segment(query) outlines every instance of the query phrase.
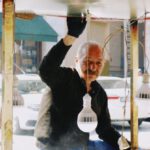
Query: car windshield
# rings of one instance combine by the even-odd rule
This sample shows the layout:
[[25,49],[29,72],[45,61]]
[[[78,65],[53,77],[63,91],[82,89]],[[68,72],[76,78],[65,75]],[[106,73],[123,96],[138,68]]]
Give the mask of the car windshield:
[[37,93],[43,92],[42,91],[46,86],[42,81],[38,80],[26,80],[28,81],[24,80],[20,80],[22,81],[19,81],[18,85],[18,89],[21,94],[32,93],[32,92]]
[[123,88],[129,88],[129,86],[125,81],[119,80],[98,80],[98,81],[103,88],[105,89],[109,89],[116,88],[116,89]]

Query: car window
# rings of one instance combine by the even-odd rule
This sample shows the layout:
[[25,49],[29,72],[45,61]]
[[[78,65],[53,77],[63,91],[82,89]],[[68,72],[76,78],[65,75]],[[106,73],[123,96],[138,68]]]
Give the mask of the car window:
[[46,86],[42,81],[38,80],[22,80],[18,82],[18,87],[19,93],[23,94],[35,92],[33,93],[41,93],[42,92],[42,88],[43,90]]
[[98,80],[98,81],[103,88],[105,89],[109,89],[116,88],[116,89],[119,88],[129,88],[129,86],[125,81],[119,80]]

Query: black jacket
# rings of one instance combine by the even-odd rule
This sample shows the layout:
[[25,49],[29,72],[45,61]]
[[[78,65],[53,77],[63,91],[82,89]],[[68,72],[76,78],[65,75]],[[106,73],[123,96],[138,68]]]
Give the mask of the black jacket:
[[[80,131],[77,125],[77,117],[83,106],[83,97],[86,93],[85,80],[81,79],[78,73],[75,69],[60,67],[61,64],[67,52],[70,48],[70,46],[65,46],[62,40],[56,44],[48,53],[44,58],[40,66],[40,75],[42,79],[52,90],[53,97],[53,101],[50,109],[50,113],[51,123],[50,125],[51,129],[49,143],[54,146],[58,145],[61,147],[66,146],[72,146],[70,147],[77,146],[86,145],[89,138],[89,134],[84,132]],[[111,144],[114,148],[119,149],[117,142],[120,135],[111,125],[110,117],[107,105],[107,97],[106,93],[102,87],[95,81],[91,85],[92,89],[89,94],[91,95],[92,99],[92,108],[97,115],[98,120],[98,124],[96,130],[96,131],[100,138],[106,141]]]

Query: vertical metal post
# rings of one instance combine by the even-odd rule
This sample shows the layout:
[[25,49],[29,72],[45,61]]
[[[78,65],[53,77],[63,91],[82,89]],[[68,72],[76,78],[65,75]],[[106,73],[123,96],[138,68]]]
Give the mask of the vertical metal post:
[[138,71],[138,30],[137,25],[138,23],[136,17],[137,19],[137,12],[136,8],[137,8],[136,4],[136,0],[131,0],[129,1],[130,7],[130,14],[131,22],[130,20],[131,28],[130,26],[131,34],[131,108],[130,106],[131,110],[130,112],[131,116],[131,146],[132,150],[138,150],[138,109],[137,105],[135,101],[136,91],[136,87]]
[[3,0],[3,14],[2,39],[2,71],[3,79],[2,90],[3,88],[2,95],[2,150],[12,150],[12,107],[13,89],[13,62],[14,44],[14,1],[12,0]]
[[131,23],[131,134],[132,150],[138,150],[138,109],[137,105],[135,101],[136,91],[136,86],[138,71],[138,33],[137,24],[137,20],[132,20]]

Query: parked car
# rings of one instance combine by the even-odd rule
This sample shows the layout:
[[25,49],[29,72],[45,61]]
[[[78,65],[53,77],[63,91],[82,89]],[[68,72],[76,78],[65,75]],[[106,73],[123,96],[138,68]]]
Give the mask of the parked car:
[[[18,75],[14,75],[14,84],[13,105],[13,128],[14,132],[18,132],[18,133],[23,129],[34,129],[35,124],[38,114],[38,110],[40,105],[42,93],[42,90],[45,89],[46,85],[42,82],[38,74],[20,74]],[[2,106],[2,77],[0,74],[0,109]],[[1,110],[0,112],[0,128],[1,126]]]
[[[100,84],[105,90],[107,94],[108,98],[108,105],[112,121],[120,121],[125,120],[129,122],[130,124],[130,118],[131,120],[130,113],[130,88],[128,83],[126,80],[126,79],[118,77],[108,77],[100,76],[97,80]],[[148,101],[142,100],[144,99],[135,98],[135,100],[138,106],[138,116],[139,124],[140,126],[143,120],[149,117],[149,106],[147,102]]]
[[22,96],[25,104],[20,107],[15,107],[14,110],[14,130],[15,132],[19,132],[23,129],[27,129],[29,130],[34,129],[35,125],[38,115],[38,111],[40,106],[42,94],[44,89],[46,88],[46,84],[42,82],[40,76],[36,74],[19,74],[21,75],[17,75],[18,81],[18,90],[19,92]]

